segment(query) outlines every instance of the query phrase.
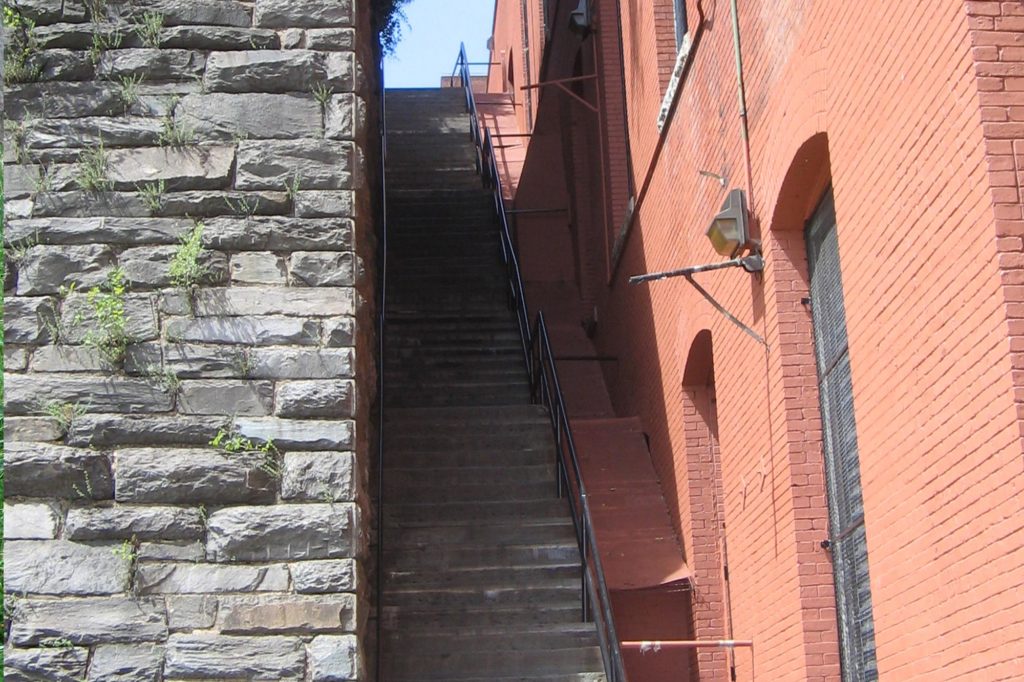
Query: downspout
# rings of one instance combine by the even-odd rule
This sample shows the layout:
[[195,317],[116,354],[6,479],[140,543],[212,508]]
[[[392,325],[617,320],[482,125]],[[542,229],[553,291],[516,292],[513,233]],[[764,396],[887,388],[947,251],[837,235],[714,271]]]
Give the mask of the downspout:
[[738,94],[739,113],[741,124],[741,133],[744,153],[747,200],[747,206],[753,208],[754,202],[752,172],[751,149],[749,136],[748,115],[745,89],[743,63],[741,49],[738,4],[738,0],[731,0],[731,7]]

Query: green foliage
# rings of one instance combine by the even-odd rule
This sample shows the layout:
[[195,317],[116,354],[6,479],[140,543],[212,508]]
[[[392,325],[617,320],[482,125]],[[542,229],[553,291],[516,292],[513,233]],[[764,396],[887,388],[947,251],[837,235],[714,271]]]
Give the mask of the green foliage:
[[259,206],[259,198],[255,197],[251,198],[247,196],[243,195],[234,200],[229,196],[225,195],[224,199],[227,206],[234,214],[243,215],[250,218],[254,216],[258,210]]
[[152,215],[158,214],[163,209],[163,199],[166,188],[166,184],[164,180],[159,181],[137,186],[136,194]]
[[85,5],[89,12],[91,20],[95,22],[103,21],[106,17],[107,7],[108,3],[107,0],[85,0]]
[[123,75],[117,80],[118,88],[117,96],[123,105],[126,112],[139,100],[139,87],[144,79],[143,74]]
[[74,645],[72,641],[66,638],[51,637],[49,638],[40,639],[38,646],[42,648],[72,648]]
[[403,8],[410,0],[371,0],[373,27],[378,32],[381,49],[384,54],[392,54],[401,37],[402,24],[407,23]]
[[169,273],[172,284],[177,287],[190,291],[195,288],[208,273],[207,267],[200,262],[204,249],[202,242],[202,236],[205,226],[202,222],[196,222],[191,230],[183,236],[170,262]]
[[194,143],[195,139],[195,131],[175,119],[171,113],[163,118],[161,131],[158,138],[160,146],[179,147],[183,147]]
[[290,201],[294,202],[300,189],[300,179],[297,171],[286,184],[285,187],[285,191],[287,196]]
[[160,39],[161,33],[164,23],[164,16],[158,12],[149,11],[143,14],[141,22],[135,24],[134,29],[137,34],[145,46],[152,48],[156,48],[160,47]]
[[62,434],[67,434],[77,419],[85,414],[87,410],[86,406],[79,403],[75,403],[56,401],[50,401],[44,405],[42,410],[44,414],[54,419]]
[[96,147],[88,148],[81,152],[76,169],[76,181],[80,188],[87,191],[100,192],[109,190],[113,185],[108,176],[109,161],[105,150],[101,141]]
[[261,471],[274,478],[281,478],[282,470],[279,460],[279,451],[271,439],[262,443],[252,440],[233,430],[221,429],[209,444],[214,447],[231,454],[257,454],[262,455],[261,461],[256,467]]
[[119,365],[124,358],[127,346],[130,340],[127,331],[127,318],[125,312],[125,303],[127,288],[127,282],[122,268],[115,268],[108,274],[106,282],[100,287],[94,287],[87,293],[87,301],[95,318],[95,327],[89,330],[85,337],[85,343],[97,350],[106,361],[113,365]]
[[103,53],[108,50],[117,49],[122,45],[124,38],[123,32],[118,28],[114,28],[106,32],[98,27],[95,27],[92,37],[92,43],[89,53],[90,59],[94,64],[98,62]]
[[34,57],[40,52],[35,30],[35,22],[24,16],[17,7],[8,4],[3,7],[3,25],[7,38],[4,53],[3,75],[5,83],[22,83],[35,81],[41,76],[42,66],[34,62]]
[[163,368],[158,365],[151,365],[146,368],[145,372],[145,376],[168,393],[174,395],[179,391],[181,384],[181,378],[172,370],[167,368]]
[[21,121],[17,121],[5,119],[3,123],[5,132],[10,135],[16,158],[18,164],[27,164],[31,162],[31,158],[28,152],[27,139],[27,135],[35,120],[30,115],[26,114]]
[[314,85],[311,91],[314,98],[322,107],[326,107],[330,100],[334,92],[333,88],[322,82]]
[[128,573],[126,581],[125,589],[130,590],[133,584],[137,569],[139,549],[139,540],[134,534],[130,540],[126,540],[119,546],[112,550],[113,554],[126,563],[128,568]]

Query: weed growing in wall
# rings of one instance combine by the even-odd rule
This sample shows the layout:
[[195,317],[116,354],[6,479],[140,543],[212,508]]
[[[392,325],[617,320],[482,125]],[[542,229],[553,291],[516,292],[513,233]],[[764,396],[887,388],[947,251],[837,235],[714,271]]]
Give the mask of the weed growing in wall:
[[3,28],[7,38],[4,53],[3,77],[5,83],[23,83],[38,80],[42,72],[42,66],[33,61],[39,50],[34,21],[26,17],[16,8],[6,4],[3,8]]
[[87,413],[87,407],[80,403],[75,403],[56,401],[50,401],[43,406],[42,412],[54,420],[60,430],[62,435],[66,435],[71,429],[78,418]]
[[134,26],[134,31],[146,47],[157,48],[160,46],[161,33],[164,22],[164,17],[161,13],[149,11],[143,14],[141,21]]
[[113,184],[108,177],[109,161],[101,140],[96,147],[84,149],[80,154],[75,172],[76,182],[80,188],[87,191],[100,192],[109,190]]
[[97,63],[105,51],[121,48],[124,38],[124,34],[119,28],[115,28],[107,30],[95,26],[92,36],[92,43],[89,52],[89,57],[93,64]]
[[158,137],[158,141],[161,146],[178,147],[183,147],[195,143],[195,134],[193,130],[174,118],[173,114],[169,114],[163,118],[161,131]]
[[272,440],[261,443],[252,440],[233,430],[221,429],[211,441],[210,445],[225,452],[233,454],[257,454],[262,456],[257,468],[273,478],[279,479],[283,473],[279,459],[280,452]]
[[144,79],[142,74],[121,76],[117,81],[118,88],[117,95],[123,106],[126,113],[135,104],[139,101],[139,92],[140,86]]
[[196,222],[191,230],[183,236],[170,262],[169,271],[171,282],[174,286],[191,293],[208,273],[208,268],[200,262],[204,249],[202,242],[202,237],[205,226],[202,222]]
[[162,211],[166,184],[163,179],[158,181],[141,185],[137,185],[136,195],[149,211],[151,215],[155,215]]
[[125,309],[127,286],[125,274],[121,268],[114,268],[108,275],[106,282],[100,287],[94,287],[87,293],[87,301],[95,319],[93,328],[88,331],[85,337],[85,344],[96,349],[106,361],[113,365],[118,365],[123,361],[127,346],[130,340],[127,331],[127,319]]

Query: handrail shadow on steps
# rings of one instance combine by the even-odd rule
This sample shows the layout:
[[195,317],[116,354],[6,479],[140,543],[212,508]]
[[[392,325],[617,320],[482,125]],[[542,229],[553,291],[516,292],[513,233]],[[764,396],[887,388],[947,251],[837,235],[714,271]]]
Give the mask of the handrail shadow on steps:
[[524,360],[528,371],[533,403],[545,405],[549,413],[556,446],[556,474],[558,496],[568,498],[581,559],[582,601],[582,616],[584,621],[595,620],[608,682],[627,682],[620,645],[614,621],[609,592],[594,532],[588,496],[581,473],[573,434],[543,312],[538,313],[531,327],[518,256],[509,225],[496,157],[490,131],[480,123],[473,91],[470,66],[463,43],[453,74],[459,74],[470,116],[471,134],[476,149],[477,165],[485,186],[493,190],[495,208],[499,223],[502,256],[508,278],[508,300],[510,308],[515,312],[520,333]]

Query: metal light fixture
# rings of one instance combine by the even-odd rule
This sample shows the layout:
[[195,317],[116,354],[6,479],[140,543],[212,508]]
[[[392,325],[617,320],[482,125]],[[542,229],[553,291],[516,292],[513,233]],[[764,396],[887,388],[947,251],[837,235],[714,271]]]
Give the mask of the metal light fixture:
[[733,189],[729,193],[720,211],[713,220],[706,233],[716,252],[724,256],[734,257],[743,249],[751,246],[748,217],[745,194],[742,189]]
[[569,22],[569,29],[573,32],[584,36],[590,31],[591,23],[589,0],[580,0],[577,8],[570,13]]

